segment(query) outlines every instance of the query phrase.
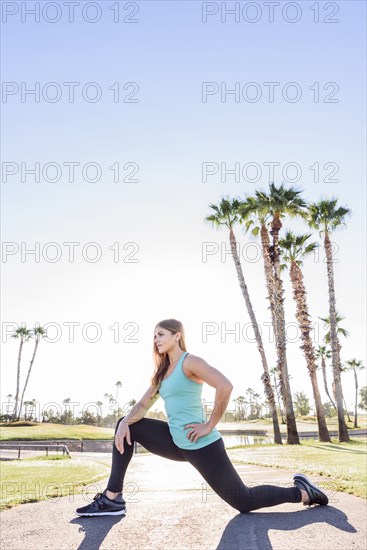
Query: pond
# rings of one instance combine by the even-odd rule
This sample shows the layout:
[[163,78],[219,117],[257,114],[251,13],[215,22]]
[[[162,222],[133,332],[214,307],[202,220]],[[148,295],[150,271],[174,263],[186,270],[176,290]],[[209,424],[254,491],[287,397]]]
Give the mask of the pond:
[[229,448],[241,445],[267,444],[270,444],[274,442],[274,438],[270,436],[250,435],[228,434],[223,434],[222,437],[226,448]]

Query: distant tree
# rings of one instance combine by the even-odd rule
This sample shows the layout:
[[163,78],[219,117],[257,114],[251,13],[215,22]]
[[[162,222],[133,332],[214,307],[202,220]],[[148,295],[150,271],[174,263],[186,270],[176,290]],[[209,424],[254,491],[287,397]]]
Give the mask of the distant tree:
[[13,397],[12,394],[8,394],[7,397],[8,400],[7,405],[7,412],[4,416],[3,414],[4,418],[6,415],[7,419],[6,422],[11,420],[10,407],[10,399]]
[[360,409],[367,411],[367,386],[363,386],[359,391],[359,395],[360,401],[358,405]]
[[331,350],[324,345],[319,345],[317,349],[316,350],[316,355],[321,361],[321,366],[323,377],[324,386],[325,392],[336,412],[337,408],[336,405],[331,397],[328,386],[327,377],[326,367],[326,363],[325,359],[330,359],[332,355]]
[[32,401],[24,401],[24,420],[26,421],[31,420],[31,416],[30,412],[32,405]]
[[20,327],[14,331],[14,332],[11,336],[12,338],[21,340],[20,341],[19,349],[18,353],[17,370],[16,384],[15,403],[13,413],[13,420],[17,420],[19,417],[21,411],[19,409],[20,380],[21,364],[21,359],[22,355],[23,345],[32,338],[32,333],[30,329],[27,329],[25,325],[24,327]]
[[310,413],[310,408],[309,399],[305,393],[301,391],[302,392],[296,392],[294,398],[295,408],[298,416],[306,416]]
[[87,410],[85,410],[80,417],[77,418],[76,421],[78,424],[93,425],[97,425],[97,419],[96,415]]
[[326,417],[329,418],[336,416],[337,412],[336,410],[328,400],[327,402],[323,403],[325,414]]
[[103,421],[103,417],[102,412],[103,402],[99,401],[96,402],[97,410],[97,425],[100,426],[102,425]]
[[74,419],[73,417],[73,413],[69,406],[70,402],[71,402],[71,398],[65,398],[62,403],[65,407],[65,409],[61,416],[61,422],[68,425],[73,423]]
[[160,420],[167,421],[167,418],[164,412],[160,411],[157,409],[152,409],[154,410],[149,410],[146,415],[149,418],[154,418]]
[[355,358],[345,362],[348,366],[348,370],[349,370],[353,371],[354,375],[355,383],[355,402],[354,423],[354,428],[358,427],[357,423],[358,393],[358,380],[357,371],[361,371],[365,368],[363,365],[361,360],[357,360]]
[[270,372],[273,377],[273,382],[272,386],[276,395],[277,399],[278,406],[280,417],[281,415],[281,424],[285,424],[284,414],[280,393],[280,383],[277,377],[278,370],[277,367],[273,367],[270,371]]
[[20,414],[25,393],[26,390],[28,385],[30,376],[34,362],[36,354],[40,340],[46,336],[46,330],[42,327],[39,326],[32,329],[31,334],[32,332],[32,338],[34,335],[35,339],[35,345],[29,367],[27,375],[23,389],[21,398],[20,402],[19,413]]
[[116,387],[116,393],[115,402],[118,409],[118,395],[119,391],[122,386],[122,382],[121,381],[117,381],[115,385]]

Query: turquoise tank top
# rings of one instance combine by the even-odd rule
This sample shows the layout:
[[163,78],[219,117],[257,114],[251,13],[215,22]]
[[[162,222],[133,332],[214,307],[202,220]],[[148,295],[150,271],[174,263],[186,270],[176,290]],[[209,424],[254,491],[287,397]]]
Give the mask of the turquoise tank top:
[[187,437],[190,428],[184,429],[184,426],[191,423],[202,423],[206,421],[201,399],[202,388],[203,384],[195,382],[187,377],[183,370],[183,362],[188,352],[184,352],[180,358],[174,370],[166,379],[162,380],[159,391],[160,396],[163,398],[168,421],[169,430],[175,444],[180,448],[194,450],[204,447],[220,439],[221,435],[216,428],[206,435],[198,438],[196,443],[190,441]]

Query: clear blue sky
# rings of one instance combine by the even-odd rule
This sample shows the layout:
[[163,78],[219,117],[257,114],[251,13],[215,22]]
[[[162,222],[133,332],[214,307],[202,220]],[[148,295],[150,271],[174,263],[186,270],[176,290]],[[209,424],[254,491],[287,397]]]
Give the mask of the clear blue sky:
[[[342,359],[365,359],[365,172],[365,2],[319,2],[319,23],[315,22],[314,2],[297,2],[298,9],[275,8],[273,23],[263,2],[257,2],[259,22],[249,23],[257,14],[253,11],[244,12],[245,2],[240,2],[240,22],[230,15],[221,23],[220,2],[181,1],[120,3],[120,22],[113,23],[112,1],[98,2],[100,21],[88,22],[98,12],[88,11],[82,18],[81,3],[71,23],[63,2],[59,2],[59,22],[49,23],[57,11],[40,12],[40,22],[22,12],[21,2],[3,2],[19,7],[18,13],[8,14],[2,26],[2,150],[3,169],[9,176],[2,183],[2,239],[11,254],[2,260],[2,320],[4,343],[6,323],[53,323],[61,328],[58,342],[41,342],[27,397],[45,403],[69,398],[82,404],[103,399],[104,392],[113,393],[116,380],[122,380],[121,401],[140,397],[147,387],[152,370],[152,338],[155,322],[167,317],[179,318],[186,326],[188,349],[225,373],[234,383],[233,398],[250,386],[262,393],[260,360],[254,342],[228,335],[222,343],[220,326],[230,329],[249,322],[230,255],[222,262],[219,253],[202,260],[202,243],[227,243],[227,235],[203,223],[211,202],[218,202],[223,195],[243,195],[268,186],[269,175],[267,163],[276,162],[275,183],[298,176],[292,167],[285,173],[283,167],[293,162],[300,171],[296,184],[310,202],[335,195],[353,211],[346,229],[336,233],[335,279],[338,311],[346,317],[343,325],[351,334],[342,344]],[[328,314],[326,267],[322,250],[320,256],[306,260],[304,270],[312,319]],[[266,344],[269,364],[275,364],[274,346],[269,340],[262,262],[243,260],[246,279]],[[287,322],[289,326],[289,366],[292,390],[312,393],[304,361],[292,328],[295,322],[291,288],[285,274]],[[3,347],[1,397],[14,392],[18,343],[9,339]],[[250,170],[238,183],[232,175],[221,181],[220,172],[202,180],[202,164],[207,162],[232,168],[237,163]],[[112,167],[117,162],[124,177],[138,167],[137,182],[114,182]],[[95,263],[83,259],[82,247],[94,241],[102,257]],[[98,182],[83,179],[82,167],[93,162],[101,169]],[[203,323],[215,323],[220,329],[204,343],[202,332]],[[88,102],[80,91],[93,95],[96,88],[87,84],[94,82],[103,95],[98,102]],[[353,403],[353,376],[345,375],[347,404]],[[38,242],[41,252],[39,263],[32,255],[20,256],[23,248],[34,249]],[[32,168],[38,161],[41,172],[39,183],[21,167]],[[203,82],[210,82],[218,92],[202,100]],[[101,337],[95,344],[85,340],[95,335],[88,322],[100,326]],[[237,238],[250,255],[249,239],[237,227]],[[20,91],[40,86],[39,102]],[[55,162],[60,170],[58,181],[48,181],[56,176],[52,165],[44,178],[41,170]],[[67,82],[76,82],[74,103],[69,102]],[[220,89],[231,90],[237,86],[242,94],[221,97]],[[23,369],[28,367],[32,344],[26,344]],[[66,163],[79,163],[71,182]],[[70,242],[76,243],[74,263],[68,260]],[[76,323],[74,342],[69,342],[69,323]],[[284,226],[305,231],[306,227],[288,220]],[[269,82],[274,83],[274,102],[269,102]],[[114,342],[114,328],[120,325],[120,342]],[[216,11],[205,23],[202,10]],[[120,102],[112,101],[119,82]],[[215,395],[208,387],[203,394],[209,400]],[[97,248],[83,248],[91,259]],[[135,342],[125,341],[136,328]],[[58,101],[51,101],[57,88],[61,94]],[[250,102],[255,92],[262,95],[257,102]],[[139,101],[129,103],[120,100],[128,96]],[[92,166],[86,173],[90,180],[95,175]],[[120,261],[113,260],[119,243]],[[50,262],[56,252],[61,254],[59,261]],[[136,23],[123,22],[123,18],[137,19]],[[315,176],[315,166],[319,166],[319,181]],[[299,101],[290,101],[297,90]]]

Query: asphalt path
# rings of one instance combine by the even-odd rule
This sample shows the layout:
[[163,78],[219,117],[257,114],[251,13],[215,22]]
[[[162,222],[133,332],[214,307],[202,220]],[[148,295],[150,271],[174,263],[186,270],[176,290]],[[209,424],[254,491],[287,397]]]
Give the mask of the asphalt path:
[[[128,470],[124,495],[127,505],[127,517],[112,517],[84,518],[76,516],[75,509],[88,503],[95,493],[105,488],[106,480],[89,486],[83,494],[20,505],[1,513],[1,548],[8,550],[65,550],[200,550],[350,550],[365,550],[367,537],[366,518],[366,500],[346,494],[328,492],[330,506],[309,508],[299,504],[286,504],[245,514],[241,514],[224,502],[205,485],[200,475],[190,464],[173,462],[150,454],[134,456]],[[286,486],[292,484],[292,472],[241,464],[236,467],[242,479],[249,485],[268,483]],[[109,462],[110,454],[100,454],[98,459]],[[314,481],[322,486],[322,477],[312,477]],[[91,458],[88,452],[84,458]]]

